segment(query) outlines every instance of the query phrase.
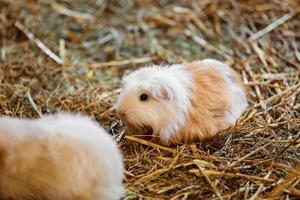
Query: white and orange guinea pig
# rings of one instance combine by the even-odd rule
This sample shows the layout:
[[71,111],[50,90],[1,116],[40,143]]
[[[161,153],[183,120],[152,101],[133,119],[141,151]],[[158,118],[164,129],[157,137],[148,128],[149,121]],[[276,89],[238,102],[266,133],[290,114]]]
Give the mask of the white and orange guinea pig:
[[118,100],[116,112],[127,128],[127,133],[130,134],[143,136],[151,134],[153,138],[157,138],[159,142],[165,145],[172,145],[178,143],[188,143],[193,141],[197,141],[212,137],[218,132],[225,129],[234,124],[246,109],[248,105],[245,91],[241,80],[238,74],[227,65],[219,61],[212,59],[204,59],[204,60],[181,64],[176,64],[164,67],[156,65],[139,69],[124,77],[123,82],[123,89]]
[[42,200],[118,200],[121,198],[123,191],[122,181],[123,177],[123,167],[121,155],[117,146],[107,132],[93,121],[86,117],[75,115],[60,113],[33,120],[19,119],[7,117],[0,118],[0,200],[25,200],[29,199]]

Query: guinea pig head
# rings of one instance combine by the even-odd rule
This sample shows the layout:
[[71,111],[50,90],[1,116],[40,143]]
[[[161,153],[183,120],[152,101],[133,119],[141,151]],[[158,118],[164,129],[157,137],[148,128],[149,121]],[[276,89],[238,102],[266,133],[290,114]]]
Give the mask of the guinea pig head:
[[170,75],[167,71],[160,67],[154,66],[155,67],[143,68],[134,72],[123,79],[123,88],[118,101],[116,110],[120,119],[124,122],[130,132],[128,134],[141,135],[145,135],[151,132],[154,137],[159,137],[160,138],[171,134],[175,131],[174,129],[179,125],[178,118],[183,118],[181,110],[182,108],[180,96],[185,95],[181,90],[181,85],[175,77]]

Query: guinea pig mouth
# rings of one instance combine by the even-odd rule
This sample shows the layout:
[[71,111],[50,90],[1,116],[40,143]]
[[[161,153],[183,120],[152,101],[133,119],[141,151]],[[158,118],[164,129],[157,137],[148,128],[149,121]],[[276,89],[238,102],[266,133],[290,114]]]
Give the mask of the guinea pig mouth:
[[145,125],[137,127],[135,126],[129,125],[131,124],[126,124],[126,126],[128,134],[135,136],[144,138],[146,139],[145,137],[149,138],[148,139],[152,138],[153,134],[153,130],[151,126],[149,126]]
[[149,125],[141,124],[137,125],[136,123],[131,122],[130,118],[123,116],[118,116],[121,120],[122,121],[126,128],[126,134],[144,138],[146,135],[148,139],[149,138],[153,136],[153,128]]
[[145,127],[144,128],[144,135],[153,135],[153,131],[152,127],[148,126],[147,126]]
[[138,131],[139,131],[141,135],[152,135],[153,134],[153,130],[151,126],[149,126],[143,125],[145,126],[138,127]]

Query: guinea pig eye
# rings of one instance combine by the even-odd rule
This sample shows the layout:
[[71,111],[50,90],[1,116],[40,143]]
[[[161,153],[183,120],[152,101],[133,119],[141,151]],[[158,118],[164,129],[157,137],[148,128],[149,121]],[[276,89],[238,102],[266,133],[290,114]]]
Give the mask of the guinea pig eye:
[[140,101],[146,101],[148,99],[148,95],[146,94],[141,94],[140,97]]

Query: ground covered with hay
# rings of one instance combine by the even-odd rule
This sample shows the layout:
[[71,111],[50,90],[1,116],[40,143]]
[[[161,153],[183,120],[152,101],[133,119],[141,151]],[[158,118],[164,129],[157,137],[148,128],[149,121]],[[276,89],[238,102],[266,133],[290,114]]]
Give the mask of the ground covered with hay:
[[[43,0],[0,0],[0,114],[5,115],[34,118],[61,110],[85,113],[103,124],[116,139],[123,152],[126,171],[124,182],[127,192],[125,199],[294,199],[299,199],[300,193],[300,138],[300,1],[296,0],[239,0],[222,1],[218,0],[189,1],[155,0],[112,0],[61,0],[57,1]],[[122,75],[144,65],[155,63],[175,63],[205,58],[216,58],[226,62],[241,74],[250,94],[250,107],[235,126],[224,131],[211,140],[170,148],[166,148],[123,135],[125,129],[115,115],[113,106],[120,91]]]

